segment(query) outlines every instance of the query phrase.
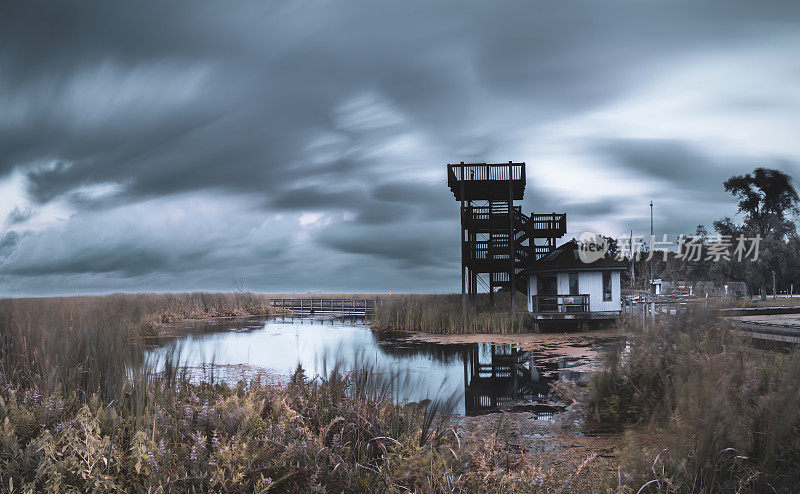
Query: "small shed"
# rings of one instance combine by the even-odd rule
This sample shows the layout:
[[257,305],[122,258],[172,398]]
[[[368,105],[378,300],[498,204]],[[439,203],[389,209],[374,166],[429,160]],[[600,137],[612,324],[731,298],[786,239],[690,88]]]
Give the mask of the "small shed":
[[665,283],[660,279],[654,279],[650,281],[651,290],[650,290],[652,294],[657,295],[661,295],[665,293]]
[[525,272],[528,279],[528,310],[536,319],[557,320],[582,319],[612,319],[618,317],[621,311],[621,297],[620,272],[628,268],[625,264],[608,256],[602,257],[591,262],[584,262],[580,255],[578,243],[573,240],[562,245],[541,259],[530,263]]

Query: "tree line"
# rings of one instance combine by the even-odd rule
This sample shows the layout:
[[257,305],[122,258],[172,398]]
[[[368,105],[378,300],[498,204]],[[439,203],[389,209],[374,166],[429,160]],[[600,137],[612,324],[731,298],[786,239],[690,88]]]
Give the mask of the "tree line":
[[[716,283],[731,281],[744,281],[750,294],[759,294],[762,299],[772,292],[773,280],[778,293],[787,292],[794,286],[794,291],[800,291],[800,238],[796,221],[800,199],[789,175],[778,170],[758,167],[753,172],[731,177],[722,184],[737,202],[739,219],[724,217],[713,222],[714,233],[710,233],[704,225],[698,225],[695,232],[678,240],[678,244],[666,252],[659,252],[658,247],[653,250],[652,262],[648,259],[651,246],[643,245],[643,255],[634,260],[633,284],[630,271],[623,274],[623,282],[634,288],[646,289],[651,277],[674,281],[712,281]],[[707,252],[720,248],[720,242],[730,242],[734,249],[737,245],[737,239],[757,239],[757,251],[748,259],[741,260],[735,256],[728,258],[708,255]],[[686,249],[689,244],[703,248],[703,254],[687,260]],[[625,252],[614,239],[609,239],[612,253]]]

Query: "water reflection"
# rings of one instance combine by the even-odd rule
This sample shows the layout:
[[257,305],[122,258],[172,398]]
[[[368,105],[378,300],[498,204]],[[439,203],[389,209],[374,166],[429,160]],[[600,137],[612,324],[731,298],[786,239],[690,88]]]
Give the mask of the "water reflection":
[[[541,418],[552,416],[558,408],[548,403],[551,383],[560,377],[560,372],[552,372],[560,366],[560,362],[537,365],[534,351],[522,351],[510,345],[472,344],[465,350],[463,362],[464,374],[465,408],[470,415],[485,413],[501,409],[527,410],[536,412]],[[572,373],[578,378],[578,373]]]
[[[579,379],[582,373],[571,370],[576,360],[548,353],[521,350],[511,345],[474,344],[440,344],[412,341],[398,334],[372,333],[364,323],[363,318],[298,318],[285,317],[265,321],[230,321],[223,323],[198,323],[185,328],[186,333],[148,352],[147,359],[157,367],[169,354],[179,354],[183,363],[195,367],[206,366],[213,361],[216,366],[236,366],[242,364],[250,368],[267,369],[286,379],[300,363],[310,375],[325,375],[337,364],[346,370],[368,367],[375,372],[393,376],[393,392],[395,399],[401,402],[457,398],[456,413],[474,415],[505,409],[532,411],[541,418],[549,418],[561,408],[550,403],[550,386],[560,378]],[[236,367],[240,371],[217,377],[234,381],[245,376],[245,371]]]

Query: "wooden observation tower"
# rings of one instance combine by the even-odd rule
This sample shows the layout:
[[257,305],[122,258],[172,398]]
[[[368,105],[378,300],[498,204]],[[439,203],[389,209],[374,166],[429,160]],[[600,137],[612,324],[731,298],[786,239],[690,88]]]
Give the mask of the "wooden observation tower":
[[[522,274],[527,262],[540,259],[555,249],[555,241],[566,233],[566,213],[523,215],[520,206],[515,206],[514,201],[523,200],[526,183],[525,163],[484,164],[448,164],[448,184],[456,199],[460,201],[462,260],[462,305],[466,308],[467,294],[476,307],[480,282],[487,291],[493,304],[495,289],[507,289],[511,295],[511,311],[516,311],[514,292],[528,293],[527,281]],[[488,282],[480,275],[486,275]]]

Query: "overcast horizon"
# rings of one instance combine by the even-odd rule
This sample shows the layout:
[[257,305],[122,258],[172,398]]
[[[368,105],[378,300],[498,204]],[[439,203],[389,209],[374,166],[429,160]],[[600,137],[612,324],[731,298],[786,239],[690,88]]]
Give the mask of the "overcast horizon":
[[760,166],[779,169],[800,180],[800,123],[800,3],[719,1],[517,2],[341,2],[4,2],[0,8],[0,297],[144,291],[233,290],[233,279],[242,279],[246,290],[265,292],[454,292],[460,290],[458,206],[446,184],[446,163],[526,161],[528,180],[523,212],[567,212],[569,238],[588,230],[602,233],[649,232],[649,202],[654,200],[656,234],[689,233],[737,210],[722,181]]

